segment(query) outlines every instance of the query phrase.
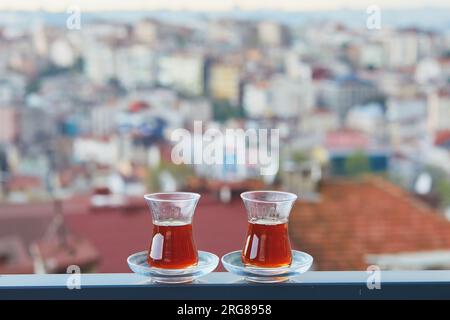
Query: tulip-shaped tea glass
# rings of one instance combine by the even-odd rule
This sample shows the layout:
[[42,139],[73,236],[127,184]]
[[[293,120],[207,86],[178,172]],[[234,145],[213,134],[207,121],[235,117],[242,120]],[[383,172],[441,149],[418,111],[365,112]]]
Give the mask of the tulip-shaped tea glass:
[[242,252],[242,263],[247,266],[266,268],[276,268],[288,266],[292,263],[292,255],[288,232],[288,220],[291,209],[297,197],[295,194],[285,192],[273,191],[250,191],[241,194],[248,216],[248,230],[246,242]]
[[197,265],[198,259],[198,255],[192,232],[192,221],[196,206],[200,198],[200,194],[185,192],[173,192],[171,193],[159,193],[149,194],[144,196],[151,210],[153,225],[153,234],[151,244],[148,253],[147,261],[150,266],[158,268],[169,269],[182,269]]

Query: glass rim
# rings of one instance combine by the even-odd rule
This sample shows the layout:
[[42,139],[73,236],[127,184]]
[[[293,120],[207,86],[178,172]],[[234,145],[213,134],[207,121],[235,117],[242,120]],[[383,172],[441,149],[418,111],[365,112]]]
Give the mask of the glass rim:
[[[145,200],[159,202],[181,202],[192,201],[200,199],[201,195],[197,193],[189,192],[159,192],[157,193],[145,194],[144,197]],[[186,198],[171,199],[165,198],[159,198],[159,196],[186,196]]]
[[[290,192],[271,190],[258,190],[254,191],[247,191],[240,194],[241,198],[246,201],[249,201],[261,203],[279,203],[292,202],[298,199],[298,196],[295,194]],[[254,199],[247,196],[251,195],[252,194],[275,194],[284,195],[288,198],[287,199],[275,200],[270,200]]]

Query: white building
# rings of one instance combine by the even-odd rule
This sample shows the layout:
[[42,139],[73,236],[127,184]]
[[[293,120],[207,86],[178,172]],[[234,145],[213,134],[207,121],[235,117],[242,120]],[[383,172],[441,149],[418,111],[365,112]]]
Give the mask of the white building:
[[51,43],[49,53],[49,57],[53,64],[59,67],[66,68],[71,67],[75,62],[77,57],[74,49],[70,43],[66,39],[60,38],[62,39],[57,39]]
[[422,60],[417,64],[415,74],[415,78],[416,82],[422,85],[432,84],[438,82],[441,78],[442,75],[441,68],[437,60],[428,58]]
[[274,117],[287,119],[290,118],[297,118],[306,113],[312,110],[314,103],[314,93],[310,80],[293,79],[282,75],[278,75],[267,81],[255,83],[248,83],[244,86],[243,99],[243,107],[249,117],[254,118],[261,118]]
[[267,82],[262,82],[258,83],[247,83],[243,88],[243,107],[247,116],[251,118],[262,118],[271,116],[271,112],[269,100],[269,95],[268,91],[269,85]]
[[147,46],[135,44],[134,45],[114,43],[114,42],[94,40],[88,40],[84,50],[85,66],[85,71],[88,77],[95,83],[100,84],[104,84],[113,79],[117,79],[126,89],[132,89],[138,86],[148,86],[153,84],[154,78],[154,56],[151,50]]
[[158,82],[163,85],[171,87],[178,91],[185,94],[197,96],[203,94],[204,82],[203,78],[204,66],[204,61],[203,56],[195,55],[174,54],[176,55],[161,56],[158,61]]
[[283,40],[283,33],[281,25],[277,23],[269,21],[263,21],[258,24],[257,29],[258,35],[258,39],[261,44],[267,46],[272,46],[276,47],[281,45]]
[[352,107],[369,102],[372,99],[378,96],[378,90],[372,82],[361,79],[353,75],[350,75],[341,77],[336,80],[330,81],[323,81],[320,85],[319,92],[320,90],[320,98],[322,99],[322,103],[333,111],[337,112],[341,119],[345,119],[347,113]]
[[205,27],[207,34],[207,39],[212,43],[225,43],[231,46],[241,46],[243,43],[243,38],[245,34],[237,22],[229,19],[213,19],[205,23]]
[[94,39],[88,39],[84,46],[84,50],[83,54],[85,62],[84,70],[88,78],[93,82],[97,84],[105,84],[111,79],[115,77],[115,57],[114,48],[109,45],[105,42]]
[[291,51],[286,54],[284,61],[284,65],[286,73],[290,78],[299,80],[310,81],[312,80],[312,71],[310,65],[309,65],[301,60],[300,55],[295,52]]
[[157,41],[158,35],[158,28],[157,23],[153,21],[148,19],[146,19],[139,21],[135,26],[133,31],[136,39],[138,41],[145,44],[152,45]]
[[3,143],[9,144],[13,144],[18,132],[18,114],[14,107],[0,107],[0,144]]
[[108,165],[112,166],[119,162],[120,159],[119,144],[117,139],[113,138],[107,140],[90,138],[80,138],[75,138],[73,145],[73,151],[74,157],[77,161],[84,162],[93,162],[104,165]]
[[47,31],[43,22],[41,21],[36,22],[38,23],[34,23],[34,25],[32,29],[32,36],[33,48],[38,55],[42,57],[46,57],[47,56],[49,51],[49,47]]
[[369,67],[380,68],[384,66],[386,61],[385,60],[385,51],[381,43],[367,43],[361,47],[360,59],[359,64],[364,67]]
[[413,66],[417,63],[419,55],[419,51],[417,34],[414,32],[396,32],[386,36],[385,41],[385,48],[386,52],[387,64],[389,67],[396,68]]
[[180,112],[183,116],[184,120],[188,123],[192,123],[194,121],[200,121],[209,122],[212,118],[213,114],[212,113],[212,107],[210,101],[202,98],[196,99],[185,99],[181,100],[179,106]]
[[155,72],[155,57],[152,51],[147,46],[135,44],[130,46],[120,47],[117,49],[115,57],[115,76],[124,87],[128,89],[132,89],[136,87],[147,87],[153,85],[155,78],[154,76]]
[[338,114],[330,110],[318,109],[303,115],[301,118],[300,125],[301,132],[308,134],[313,134],[322,135],[327,132],[337,130],[340,126]]
[[404,98],[412,99],[417,96],[419,87],[417,85],[411,75],[407,75],[397,72],[391,72],[383,70],[384,71],[377,71],[378,75],[376,81],[380,91],[384,93],[384,95],[393,97]]
[[428,137],[427,124],[427,108],[426,101],[421,99],[396,99],[394,98],[387,101],[386,108],[387,106],[386,117],[389,137],[393,146],[399,147],[408,146],[406,145],[415,146],[426,141]]
[[296,80],[283,76],[276,76],[271,80],[270,97],[270,104],[272,112],[276,117],[285,118],[298,117],[303,114],[311,111],[314,105],[314,93],[310,80]]
[[115,115],[117,111],[117,107],[114,105],[105,105],[103,106],[97,106],[92,108],[91,115],[91,126],[92,126],[91,130],[93,135],[98,137],[102,137],[107,136],[114,132],[115,126],[116,124],[115,119]]
[[26,85],[26,80],[24,76],[14,72],[3,71],[0,80],[0,104],[3,106],[8,105],[16,101],[20,101],[24,97]]
[[428,105],[428,126],[430,134],[434,134],[438,131],[445,130],[450,130],[450,93],[442,92],[436,92],[429,95],[427,103]]
[[350,110],[347,115],[346,123],[347,127],[361,131],[366,133],[371,136],[381,136],[384,132],[384,116],[381,104],[373,103],[369,104],[355,107]]

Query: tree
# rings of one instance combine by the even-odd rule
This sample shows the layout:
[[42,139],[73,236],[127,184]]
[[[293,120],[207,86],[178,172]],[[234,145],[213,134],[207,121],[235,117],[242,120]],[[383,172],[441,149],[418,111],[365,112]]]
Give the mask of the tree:
[[146,184],[149,190],[153,192],[154,191],[160,190],[161,186],[159,180],[160,176],[163,172],[167,172],[171,174],[175,179],[179,187],[185,187],[187,180],[191,177],[195,175],[191,166],[181,164],[177,165],[170,162],[161,162],[158,167],[154,168],[149,168],[147,171]]
[[41,82],[39,78],[37,78],[30,80],[27,84],[25,90],[27,95],[30,94],[35,93],[39,91],[41,86]]
[[358,176],[362,174],[366,173],[370,171],[370,162],[368,157],[364,152],[360,151],[356,151],[356,152],[352,154],[345,160],[344,167],[345,173],[350,176]]
[[450,205],[450,182],[449,180],[444,178],[445,179],[441,179],[437,182],[436,189],[439,195],[443,207],[449,207]]
[[231,105],[228,101],[222,100],[218,101],[214,101],[213,104],[213,114],[214,120],[221,122],[224,122],[230,119],[237,118],[243,118],[244,116],[242,109],[241,107]]
[[297,164],[302,164],[304,162],[309,160],[309,158],[307,154],[305,152],[297,150],[292,153],[292,160]]

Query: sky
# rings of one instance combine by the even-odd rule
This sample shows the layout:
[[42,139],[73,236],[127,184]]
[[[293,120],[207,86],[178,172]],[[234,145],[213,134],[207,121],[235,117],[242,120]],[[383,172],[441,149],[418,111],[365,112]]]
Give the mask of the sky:
[[83,11],[148,10],[158,10],[162,9],[173,10],[214,11],[225,11],[235,8],[239,8],[243,10],[255,10],[259,9],[276,10],[299,11],[332,10],[341,9],[364,9],[371,5],[377,5],[381,8],[391,9],[395,8],[410,9],[421,7],[446,7],[450,8],[450,0],[373,0],[369,1],[365,0],[302,0],[12,0],[0,0],[0,10],[41,10],[63,12],[72,6],[77,6]]

